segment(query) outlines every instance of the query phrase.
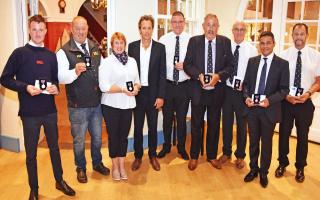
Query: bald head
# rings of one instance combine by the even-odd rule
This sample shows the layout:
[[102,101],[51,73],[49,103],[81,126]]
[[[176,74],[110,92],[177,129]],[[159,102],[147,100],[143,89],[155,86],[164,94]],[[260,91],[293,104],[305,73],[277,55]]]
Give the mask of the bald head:
[[246,32],[246,26],[244,22],[238,21],[234,23],[232,28],[232,32],[234,37],[234,41],[238,44],[239,44],[243,41],[244,41],[245,36]]
[[72,33],[73,39],[77,42],[81,44],[84,43],[87,37],[88,33],[88,26],[87,21],[84,17],[80,16],[78,16],[74,18],[72,22]]

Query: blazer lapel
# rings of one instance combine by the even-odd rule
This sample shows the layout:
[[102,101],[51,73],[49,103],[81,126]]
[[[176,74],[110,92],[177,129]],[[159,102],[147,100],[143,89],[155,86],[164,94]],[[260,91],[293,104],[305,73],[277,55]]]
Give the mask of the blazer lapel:
[[205,35],[202,35],[200,42],[199,48],[200,47],[198,52],[199,52],[198,56],[199,56],[201,62],[200,65],[201,71],[205,74],[206,74],[205,67]]
[[154,64],[154,58],[155,60],[156,56],[155,54],[157,53],[156,49],[155,42],[156,41],[152,40],[151,53],[150,52],[149,67],[149,71],[148,69],[150,75],[150,71],[152,67],[153,66],[154,66],[153,62]]
[[257,83],[257,75],[260,62],[261,58],[261,56],[257,57],[255,58],[257,59],[255,59],[253,64],[254,68],[252,74],[254,78],[253,77],[253,82],[254,84],[252,90],[253,90],[252,93],[253,95],[255,92],[255,87]]
[[220,59],[223,59],[223,49],[222,51],[223,45],[221,43],[220,39],[217,35],[216,38],[216,52],[214,53],[216,53],[215,57],[216,55],[215,60],[215,71],[216,73],[217,69],[220,65]]
[[136,49],[133,51],[135,54],[134,56],[136,59],[137,64],[138,68],[139,76],[140,74],[140,70],[141,72],[140,67],[140,48],[141,40],[138,40],[135,44],[134,48]]
[[270,84],[269,84],[271,80],[269,80],[273,78],[272,77],[276,72],[277,59],[276,55],[274,55],[272,60],[268,74],[267,81],[266,80],[265,94],[267,90],[268,92],[268,90],[270,86]]

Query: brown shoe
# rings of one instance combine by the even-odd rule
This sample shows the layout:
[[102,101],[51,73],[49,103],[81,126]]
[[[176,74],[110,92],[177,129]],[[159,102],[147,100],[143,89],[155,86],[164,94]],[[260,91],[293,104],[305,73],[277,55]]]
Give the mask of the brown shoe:
[[229,156],[222,154],[224,155],[221,155],[218,159],[221,164],[225,163],[226,162],[231,159],[231,156]]
[[221,169],[222,167],[220,161],[217,159],[212,159],[214,160],[207,159],[208,163],[209,161],[213,167],[217,169]]
[[237,160],[235,162],[236,166],[238,169],[242,169],[245,165],[245,163],[243,159],[239,158],[237,158]]
[[131,168],[133,172],[134,171],[135,171],[139,169],[142,163],[142,161],[143,160],[139,159],[136,158],[132,164]]
[[160,165],[156,157],[152,157],[151,159],[150,157],[150,163],[153,169],[157,171],[160,171]]
[[193,171],[194,170],[197,168],[198,160],[196,159],[190,159],[189,164],[188,162],[188,166],[189,170]]

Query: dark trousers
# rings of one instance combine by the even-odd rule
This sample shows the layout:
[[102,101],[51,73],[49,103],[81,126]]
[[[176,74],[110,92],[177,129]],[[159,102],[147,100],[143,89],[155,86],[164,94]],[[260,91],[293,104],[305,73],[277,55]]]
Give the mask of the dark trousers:
[[[260,161],[260,174],[267,174],[271,163],[272,151],[272,140],[274,129],[276,124],[269,121],[265,113],[265,108],[257,107],[251,107],[248,116],[249,138],[250,143],[249,147],[250,161],[250,169],[254,171],[259,171],[258,158],[259,160],[259,154],[261,154]],[[261,141],[261,151],[260,148],[260,139]]]
[[131,125],[132,117],[132,109],[121,109],[110,107],[111,106],[102,105],[102,112],[106,123],[106,127],[108,135],[108,140],[109,156],[112,158],[121,157],[125,157],[127,152],[128,140],[127,138],[128,136]]
[[242,159],[245,158],[246,154],[245,152],[247,136],[247,122],[246,118],[243,114],[245,106],[246,106],[244,102],[242,92],[234,90],[230,87],[226,86],[225,93],[225,97],[223,105],[222,114],[222,119],[223,141],[223,154],[231,157],[232,151],[233,128],[234,118],[234,114],[236,115],[237,139],[237,148],[235,152],[235,156]]
[[295,121],[297,137],[296,156],[296,161],[295,166],[299,169],[303,169],[307,165],[308,143],[308,139],[309,127],[311,126],[315,108],[311,100],[309,98],[305,103],[301,104],[297,104],[293,105],[286,101],[282,101],[282,122],[280,123],[279,138],[279,158],[278,158],[280,165],[287,166],[289,165],[289,160],[287,156],[289,153],[289,139]]
[[162,110],[163,114],[163,125],[164,141],[163,148],[167,150],[171,148],[171,141],[172,125],[174,114],[176,114],[177,128],[177,133],[178,143],[177,147],[179,152],[185,151],[186,131],[186,117],[188,109],[189,101],[188,92],[187,94],[188,86],[188,81],[183,82],[176,85],[168,81],[166,85],[166,93],[165,102]]
[[150,91],[149,92],[149,87],[142,87],[136,99],[137,106],[134,110],[134,152],[135,158],[141,159],[143,155],[143,129],[145,116],[146,114],[148,129],[148,144],[149,150],[148,152],[149,158],[155,157],[156,155],[157,141],[157,130],[158,110],[155,108],[154,103],[155,105],[155,100],[150,99],[149,95]]
[[206,150],[207,158],[211,160],[216,159],[219,139],[220,123],[221,113],[221,109],[224,96],[224,90],[222,86],[217,86],[214,90],[202,90],[200,105],[194,105],[192,102],[191,113],[191,146],[190,153],[191,159],[198,159],[202,143],[201,138],[201,132],[205,111],[207,111],[207,125],[206,146]]
[[30,189],[37,190],[38,188],[37,160],[37,148],[41,126],[43,126],[50,153],[51,162],[54,174],[55,179],[58,183],[62,181],[62,176],[63,172],[61,162],[61,160],[58,143],[57,115],[58,114],[54,113],[43,116],[35,117],[21,117],[23,125],[24,138],[24,142],[26,154],[26,161],[29,183]]

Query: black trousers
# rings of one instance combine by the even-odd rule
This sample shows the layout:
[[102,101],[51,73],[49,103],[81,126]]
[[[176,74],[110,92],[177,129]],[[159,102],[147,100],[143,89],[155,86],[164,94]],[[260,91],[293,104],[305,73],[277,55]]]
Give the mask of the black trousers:
[[43,126],[50,153],[51,162],[54,174],[55,180],[58,182],[62,181],[62,176],[63,172],[61,162],[61,160],[58,143],[57,113],[52,113],[54,114],[49,114],[44,116],[34,117],[21,117],[23,125],[24,138],[24,142],[26,154],[26,161],[29,183],[30,189],[37,190],[38,188],[37,160],[37,148],[41,126]]
[[177,147],[179,152],[185,151],[186,131],[186,117],[188,109],[189,103],[188,90],[188,86],[189,82],[186,81],[177,85],[170,81],[168,81],[166,85],[166,91],[165,102],[162,110],[163,114],[163,125],[164,141],[163,148],[167,150],[171,148],[171,143],[172,125],[174,114],[176,114],[177,128],[177,133],[178,143]]
[[243,159],[246,155],[245,151],[247,138],[247,120],[243,113],[246,106],[243,99],[243,93],[239,91],[234,90],[230,87],[226,86],[225,93],[225,97],[223,105],[222,114],[222,119],[223,141],[223,154],[231,157],[232,151],[233,128],[234,118],[234,114],[236,115],[237,139],[237,148],[235,152],[235,157]]
[[305,103],[301,104],[297,104],[293,105],[286,101],[282,101],[282,122],[280,123],[279,138],[279,158],[278,158],[280,165],[287,166],[289,165],[289,161],[288,157],[289,151],[289,139],[294,124],[295,122],[297,136],[296,157],[296,161],[295,166],[299,169],[303,169],[307,165],[308,143],[308,139],[309,127],[311,126],[313,118],[315,108],[311,100],[309,98]]
[[132,119],[132,109],[121,109],[110,107],[111,106],[102,105],[102,112],[106,123],[106,127],[108,134],[108,139],[109,157],[113,158],[120,157],[125,157],[127,152],[128,140],[127,138],[128,136],[131,125]]
[[201,138],[201,132],[205,111],[207,111],[207,125],[206,146],[206,150],[207,158],[211,160],[216,159],[219,139],[220,124],[221,114],[221,110],[224,97],[224,89],[222,85],[218,85],[215,89],[211,90],[202,90],[200,105],[194,105],[192,102],[191,111],[191,146],[190,153],[191,159],[198,159],[202,143]]
[[[269,121],[265,113],[265,108],[257,107],[251,107],[248,116],[249,138],[250,143],[249,147],[250,161],[250,169],[254,171],[259,171],[258,158],[259,160],[259,154],[261,154],[260,161],[260,174],[267,174],[271,163],[272,153],[272,140],[274,129],[276,124]],[[261,141],[261,150],[260,147],[260,139]]]
[[156,100],[151,100],[149,96],[149,87],[141,87],[139,94],[136,98],[137,107],[134,110],[134,152],[135,158],[141,159],[143,156],[143,129],[145,117],[146,114],[148,129],[148,145],[149,149],[148,152],[149,158],[156,157],[157,141],[157,129],[158,111],[154,105]]

